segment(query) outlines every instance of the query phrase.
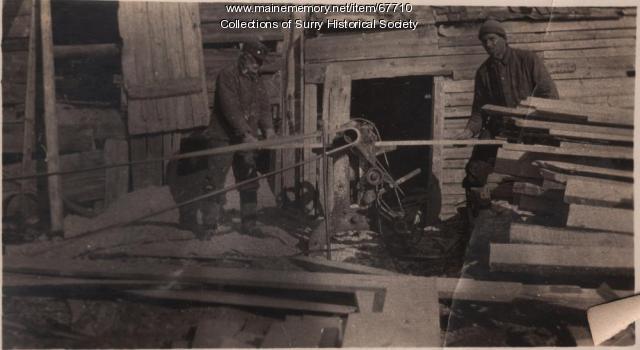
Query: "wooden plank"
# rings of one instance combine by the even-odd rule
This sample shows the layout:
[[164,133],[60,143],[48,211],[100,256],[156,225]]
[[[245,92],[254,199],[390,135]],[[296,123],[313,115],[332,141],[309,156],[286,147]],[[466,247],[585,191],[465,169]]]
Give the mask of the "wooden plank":
[[597,230],[602,230],[626,233],[633,233],[633,210],[590,206],[577,204],[571,204],[569,210],[569,215],[567,221],[567,227],[572,227]]
[[[632,93],[634,89],[634,78],[630,77],[623,77],[621,78],[608,78],[586,79],[581,79],[559,80],[555,82],[559,93],[564,100],[572,97],[580,97],[601,96],[606,91],[605,95],[619,95]],[[595,122],[608,122],[608,120],[602,120],[595,115],[588,121]],[[622,122],[616,119],[612,119],[612,123],[623,123],[625,115],[629,115],[626,112],[622,117]],[[615,114],[610,114],[610,118],[615,118]]]
[[357,307],[359,313],[370,313],[374,311],[375,298],[376,294],[375,292],[367,291],[356,291],[355,294]]
[[539,170],[536,166],[532,165],[532,161],[535,159],[533,154],[527,153],[526,151],[510,150],[503,146],[498,151],[494,168],[495,173],[515,176],[535,179],[540,177]]
[[444,117],[445,119],[456,118],[469,118],[471,114],[471,108],[469,107],[446,107],[444,110]]
[[[618,108],[614,108],[603,106],[595,106],[591,104],[586,104],[560,100],[554,100],[530,97],[521,102],[522,105],[527,106],[534,107],[538,112],[552,114],[561,114],[569,116],[586,116],[589,122],[596,123],[610,124],[626,126],[633,126],[633,111]],[[606,89],[605,85],[620,83],[628,84],[628,79],[620,80],[614,79],[614,81],[605,81],[602,87]],[[629,85],[630,91],[633,91],[633,85]],[[633,78],[629,80],[633,83]]]
[[164,23],[163,28],[163,33],[164,41],[168,43],[174,43],[173,45],[166,45],[165,49],[166,53],[166,67],[168,79],[176,82],[167,83],[166,86],[180,86],[185,93],[179,94],[157,95],[157,97],[167,97],[178,96],[167,99],[167,103],[171,105],[171,113],[175,115],[167,123],[167,129],[181,130],[199,123],[194,123],[192,112],[192,96],[187,95],[206,94],[206,85],[203,84],[201,77],[192,77],[186,74],[185,59],[182,46],[176,43],[182,43],[182,30],[179,4],[175,4],[160,6],[161,13],[159,15]]
[[577,204],[603,206],[622,207],[633,208],[633,184],[612,181],[586,180],[573,178],[567,181],[564,199],[566,203],[573,204]]
[[[140,50],[145,45],[144,41],[148,39],[141,36],[146,32],[146,28],[139,28],[144,21],[139,18],[135,18],[135,13],[141,13],[141,16],[146,17],[146,7],[145,3],[139,2],[126,2],[118,5],[118,17],[119,31],[122,38],[122,48],[121,63],[123,75],[124,85],[131,84],[138,84],[147,81],[147,76],[148,64],[137,64],[137,61],[144,61],[149,62],[146,50]],[[140,103],[129,103],[127,110],[128,129],[131,134],[143,133],[147,133],[147,126],[145,120],[145,113],[147,106],[151,105],[149,101],[140,101]]]
[[[444,138],[445,106],[445,95],[443,89],[443,85],[445,81],[442,77],[434,77],[432,93],[433,97],[432,104],[432,116],[431,139],[436,140]],[[438,186],[441,188],[443,184],[443,160],[444,162],[443,146],[436,146],[432,148],[432,159],[431,170],[438,182]]]
[[447,95],[446,102],[445,106],[450,107],[471,106],[473,99],[473,93],[467,92],[461,93],[448,93]]
[[635,47],[623,47],[596,48],[590,49],[562,50],[548,50],[541,53],[542,57],[545,59],[558,59],[594,57],[598,58],[607,57],[612,57],[633,55],[635,51]]
[[[433,25],[413,30],[398,30],[375,33],[364,33],[333,35],[322,36],[308,39],[305,44],[306,60],[311,62],[326,61],[336,61],[398,57],[421,56],[433,55],[437,50],[437,30]],[[412,53],[406,55],[402,54],[409,51]]]
[[471,155],[473,148],[474,147],[445,147],[443,150],[443,158],[448,160],[449,159],[468,159]]
[[462,300],[492,302],[502,302],[509,303],[521,293],[523,287],[522,283],[501,281],[500,282],[490,281],[482,281],[465,278],[449,278],[437,277],[437,286],[439,299],[452,300]]
[[131,290],[127,292],[142,297],[164,300],[174,300],[201,303],[220,304],[275,309],[290,310],[307,311],[345,315],[356,311],[356,307],[345,305],[298,300],[287,298],[264,296],[253,294],[246,294],[211,290],[203,291],[154,290]]
[[581,230],[574,230],[563,228],[544,226],[512,223],[510,228],[509,239],[511,243],[525,243],[551,245],[570,246],[602,246],[626,248],[633,246],[633,237],[626,235],[607,232],[597,232]]
[[633,179],[633,171],[613,169],[608,167],[601,167],[578,164],[567,162],[539,160],[535,161],[535,165],[555,171],[558,171],[570,174],[589,176],[597,175],[596,176],[620,178]]
[[442,171],[443,180],[442,178],[443,185],[444,184],[452,183],[455,184],[461,184],[466,175],[466,173],[464,169],[446,169]]
[[359,313],[349,315],[345,330],[344,340],[342,344],[343,347],[433,347],[441,345],[439,335],[429,334],[422,325],[416,325],[408,323],[399,323],[395,317],[383,314],[374,313],[368,314],[360,314]]
[[[623,17],[619,19],[609,20],[599,20],[595,21],[591,20],[567,21],[542,21],[538,22],[516,21],[506,21],[502,22],[506,32],[510,34],[523,33],[542,33],[568,31],[577,31],[607,29],[636,29],[635,17]],[[480,24],[472,26],[446,25],[440,25],[438,32],[441,36],[449,37],[477,35]]]
[[571,146],[567,143],[562,143],[561,147],[557,147],[540,145],[508,144],[503,145],[502,149],[508,151],[513,151],[539,153],[561,155],[600,158],[629,159],[633,159],[632,149],[628,148],[609,146],[605,146],[582,144],[576,144],[575,146]]
[[624,128],[608,127],[570,123],[566,122],[566,123],[553,122],[525,119],[514,119],[515,125],[519,127],[528,128],[547,130],[562,134],[567,132],[569,136],[573,133],[596,134],[611,136],[620,136],[623,140],[633,136],[633,129]]
[[50,276],[148,280],[171,280],[177,283],[204,283],[231,286],[240,286],[294,290],[304,290],[353,293],[357,290],[384,290],[385,286],[397,284],[412,287],[425,294],[426,299],[430,300],[430,289],[433,288],[435,298],[435,279],[412,276],[376,276],[357,274],[315,273],[295,271],[288,271],[201,267],[193,266],[175,266],[167,264],[132,264],[109,260],[101,261],[94,261],[88,260],[80,264],[73,260],[66,260],[61,259],[53,260],[28,257],[13,256],[5,258],[4,266],[5,272],[26,273]]
[[199,77],[202,82],[202,93],[192,95],[192,112],[193,126],[205,126],[209,124],[209,99],[206,93],[206,82],[202,41],[201,23],[198,5],[197,3],[180,3],[180,8],[182,31],[182,41],[184,49],[184,59],[186,76],[191,77]]
[[[105,169],[105,193],[104,197],[106,206],[107,206],[114,202],[120,196],[128,192],[129,186],[129,170],[128,165],[124,167]],[[128,144],[126,140],[109,139],[105,142],[104,151],[105,164],[118,164],[127,163],[129,160]]]
[[[51,0],[43,0],[40,2],[42,49],[42,62],[44,94],[44,106],[45,132],[47,151],[47,172],[53,173],[60,171],[60,165],[58,133],[58,124],[55,113],[55,103],[56,99],[55,84],[55,76],[53,50],[51,7]],[[63,215],[62,186],[60,176],[48,176],[48,186],[51,227],[51,232],[60,232],[64,231]]]
[[[562,41],[585,40],[615,38],[635,38],[635,29],[616,29],[602,30],[598,29],[596,30],[585,30],[563,31],[554,32],[552,31],[545,31],[537,33],[524,32],[522,33],[509,33],[509,44],[520,43],[526,43]],[[439,38],[438,43],[439,47],[460,46],[469,46],[478,45],[479,41],[477,33],[463,36],[443,37]]]
[[608,247],[600,246],[595,247],[587,246],[557,246],[522,244],[512,244],[490,243],[490,266],[493,271],[532,272],[549,273],[591,273],[595,270],[616,275],[629,275],[633,273],[633,248]]

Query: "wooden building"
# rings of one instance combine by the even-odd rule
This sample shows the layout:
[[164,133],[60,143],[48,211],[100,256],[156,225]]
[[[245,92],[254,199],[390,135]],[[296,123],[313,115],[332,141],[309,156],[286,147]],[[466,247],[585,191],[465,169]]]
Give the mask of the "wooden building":
[[[217,73],[238,57],[242,40],[258,37],[272,49],[263,77],[268,84],[273,117],[280,135],[315,132],[321,119],[333,128],[357,117],[374,121],[385,139],[447,139],[463,128],[471,112],[474,71],[487,57],[476,36],[481,21],[490,17],[503,21],[511,46],[533,50],[544,59],[563,99],[633,109],[636,17],[635,8],[413,7],[413,11],[394,15],[341,13],[326,15],[291,13],[263,14],[267,20],[285,20],[290,18],[343,19],[410,19],[418,22],[417,30],[353,31],[267,29],[263,30],[220,29],[220,19],[253,18],[256,14],[229,14],[221,3],[90,2],[52,1],[50,18],[29,0],[3,1],[3,175],[8,176],[34,171],[46,152],[44,115],[53,115],[57,126],[59,169],[66,170],[164,157],[177,153],[182,138],[207,124]],[[460,184],[471,147],[435,147],[397,150],[388,155],[396,178],[418,167],[424,175],[411,186],[429,187],[434,181],[442,191],[442,219],[452,216],[465,195]],[[166,161],[60,176],[62,197],[70,207],[102,207],[126,191],[164,183]],[[270,184],[283,201],[301,199],[303,183],[319,186],[321,169],[315,163],[277,176]],[[349,200],[349,163],[344,156],[331,167],[331,193]],[[4,207],[13,194],[42,192],[45,184],[31,180],[26,182],[4,182]],[[311,156],[311,150],[274,151],[274,167],[286,166]],[[46,34],[52,37],[51,48],[55,69],[46,69]],[[55,88],[42,88],[41,79],[55,81]],[[53,93],[55,104],[45,103]]]

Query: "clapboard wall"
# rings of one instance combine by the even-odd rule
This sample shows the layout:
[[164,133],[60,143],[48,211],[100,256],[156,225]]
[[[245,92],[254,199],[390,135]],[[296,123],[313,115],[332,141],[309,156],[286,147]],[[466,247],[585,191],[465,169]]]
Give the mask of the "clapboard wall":
[[[329,33],[307,38],[305,50],[305,79],[308,84],[322,84],[327,66],[332,65],[338,66],[353,79],[422,75],[440,76],[437,87],[441,91],[434,91],[434,139],[447,139],[464,128],[469,117],[473,94],[473,79],[476,68],[488,57],[477,38],[478,28],[484,19],[491,17],[501,20],[506,28],[511,46],[535,51],[543,59],[558,87],[561,98],[580,102],[627,108],[633,108],[636,14],[634,8],[569,8],[419,7],[411,17],[422,24],[414,31]],[[443,196],[442,218],[453,216],[457,207],[464,199],[464,191],[460,184],[464,176],[464,165],[471,152],[471,147],[435,147],[434,152],[434,172],[439,179]]]

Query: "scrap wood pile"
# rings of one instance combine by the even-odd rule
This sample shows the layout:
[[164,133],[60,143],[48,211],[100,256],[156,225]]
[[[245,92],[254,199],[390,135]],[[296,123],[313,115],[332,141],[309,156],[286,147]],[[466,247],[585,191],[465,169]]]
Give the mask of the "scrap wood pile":
[[[6,297],[21,297],[38,295],[38,291],[56,291],[57,298],[68,299],[72,313],[67,325],[59,320],[56,327],[40,327],[39,333],[75,341],[65,346],[76,347],[161,347],[167,345],[184,348],[309,347],[391,346],[430,347],[441,345],[438,296],[435,278],[396,275],[390,272],[361,266],[356,269],[360,273],[319,272],[209,267],[140,261],[135,263],[110,260],[79,260],[7,257],[4,264],[4,293]],[[102,329],[88,333],[82,322],[73,322],[86,316],[87,310],[77,306],[79,300],[90,300],[97,290],[101,292],[98,301],[114,301],[121,307],[120,320],[103,321]],[[245,312],[224,315],[200,311],[203,305],[223,305],[242,308]],[[31,329],[35,328],[12,313],[17,310],[9,305],[4,313],[12,322],[13,328]],[[158,305],[170,308],[147,319],[150,310],[137,313],[141,305]],[[330,261],[323,269],[341,270],[339,263],[333,267]],[[164,313],[176,326],[166,328]],[[148,343],[142,339],[153,332],[156,339]],[[91,339],[101,338],[105,343],[82,343]],[[301,258],[302,262],[313,265],[314,259]],[[251,314],[256,309],[272,312]],[[144,325],[147,320],[161,328]],[[122,344],[118,339],[135,342]],[[103,309],[100,314],[109,313]]]
[[533,214],[523,223],[511,223],[508,243],[491,243],[490,264],[494,271],[536,271],[542,275],[586,273],[596,272],[609,276],[633,278],[633,110],[612,108],[560,100],[527,98],[516,109],[488,105],[483,108],[489,114],[502,117],[511,131],[506,137],[523,143],[508,143],[498,150],[494,175],[503,180],[493,192],[497,194],[508,194],[519,209]]

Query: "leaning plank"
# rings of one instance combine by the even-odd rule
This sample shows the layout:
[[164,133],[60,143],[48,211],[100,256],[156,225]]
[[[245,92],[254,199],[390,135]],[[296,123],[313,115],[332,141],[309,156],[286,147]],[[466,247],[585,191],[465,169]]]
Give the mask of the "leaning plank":
[[604,146],[594,145],[577,144],[573,146],[568,143],[564,143],[559,147],[540,145],[510,144],[505,144],[502,149],[510,151],[514,151],[538,153],[558,155],[577,156],[585,157],[604,158],[627,159],[633,159],[633,149],[629,147]]
[[633,237],[609,232],[597,232],[536,225],[531,225],[512,223],[510,230],[510,234],[509,238],[511,243],[526,243],[550,245],[579,246],[604,246],[625,248],[633,246]]
[[542,160],[538,160],[534,162],[534,164],[543,168],[556,171],[559,171],[571,174],[586,175],[600,175],[606,177],[616,177],[628,179],[633,179],[633,171],[627,170],[621,170],[604,167],[589,166],[567,162]]
[[205,291],[197,291],[157,290],[141,290],[129,290],[128,293],[143,297],[164,300],[175,300],[202,303],[224,304],[228,305],[245,306],[275,309],[308,311],[345,315],[356,311],[358,309],[354,306],[315,302],[265,296],[209,290]]
[[571,227],[627,233],[633,233],[633,210],[590,206],[577,204],[571,204],[569,210],[569,214],[566,226]]
[[633,275],[633,248],[572,246],[557,246],[522,244],[513,244],[491,243],[490,248],[490,266],[493,271],[569,273],[588,273],[592,270],[597,270],[614,274],[627,275]]
[[620,182],[601,180],[586,180],[573,178],[567,181],[564,199],[565,202],[571,204],[598,205],[600,206],[633,207],[633,184]]

